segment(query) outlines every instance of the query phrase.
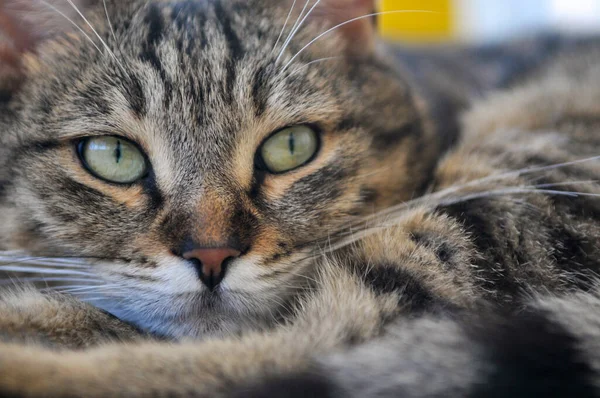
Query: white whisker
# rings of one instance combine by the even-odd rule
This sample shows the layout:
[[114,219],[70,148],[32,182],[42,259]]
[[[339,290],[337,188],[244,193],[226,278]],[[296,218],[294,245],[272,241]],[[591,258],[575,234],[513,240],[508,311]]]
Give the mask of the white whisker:
[[514,188],[506,188],[508,189],[494,190],[465,196],[440,202],[440,205],[444,206],[448,206],[468,201],[494,196],[517,194],[540,194],[561,196],[574,197],[589,197],[600,198],[600,194],[596,194],[584,192],[568,191],[561,191],[542,189]]
[[295,22],[288,36],[285,41],[279,54],[275,62],[277,64],[283,55],[285,51],[285,50],[291,41],[294,35],[299,22],[302,18],[304,13],[308,6],[311,0],[307,0],[303,8]]
[[18,283],[19,284],[33,283],[44,282],[42,283],[51,282],[77,283],[93,282],[96,283],[104,283],[105,281],[99,279],[75,278],[63,277],[65,278],[57,277],[22,277],[24,278],[18,278],[17,282],[11,278],[10,280],[4,280],[0,279],[0,285],[6,285]]
[[600,160],[600,156],[592,157],[548,166],[527,168],[494,175],[488,176],[461,184],[448,187],[446,189],[422,196],[415,199],[392,206],[377,213],[363,218],[359,223],[375,222],[379,219],[414,206],[429,202],[434,202],[463,189],[511,178],[516,178],[539,172],[544,172],[574,165]]
[[89,41],[101,54],[103,52],[102,51],[86,32],[76,23],[69,17],[57,8],[55,7],[51,4],[44,0],[40,0],[40,2],[49,8],[63,17],[80,31]]
[[100,41],[106,50],[109,54],[119,66],[124,73],[127,73],[124,67],[110,48],[107,44],[102,38],[84,15],[79,9],[73,2],[72,0],[66,0],[72,7],[80,16],[90,28],[96,36]]
[[578,164],[600,160],[600,156],[591,157],[547,166],[535,167],[531,167],[513,171],[508,172],[496,175],[492,175],[481,179],[470,182],[464,185],[465,187],[482,183],[515,177],[515,178],[534,173],[549,171]]
[[110,298],[98,296],[95,296],[91,297],[80,296],[79,299],[85,302],[98,301],[104,301],[112,299]]
[[120,285],[112,284],[114,285],[78,285],[58,288],[56,289],[50,289],[52,290],[63,293],[87,292],[91,290],[98,291],[102,291],[107,289],[111,289],[120,288]]
[[[373,13],[350,19],[342,23],[338,24],[324,32],[320,34],[299,50],[286,64],[282,69],[284,72],[294,60],[309,47],[314,43],[326,35],[334,31],[339,28],[351,23],[367,18],[371,18],[375,16],[382,15],[398,13],[435,13],[434,11],[422,10],[391,10],[393,11],[388,11]],[[281,54],[277,61],[283,53],[283,49]]]
[[297,0],[294,0],[292,5],[287,16],[281,31],[279,35],[271,52],[271,54],[275,51],[284,33],[292,13],[295,7]]
[[[449,206],[473,200],[506,196],[511,195],[520,195],[533,194],[563,196],[574,198],[583,197],[600,198],[600,194],[587,192],[571,191],[562,191],[542,188],[547,188],[572,185],[595,182],[595,180],[584,180],[580,181],[575,181],[535,185],[533,186],[511,187],[464,195],[456,197],[444,198],[448,193],[452,193],[455,189],[440,191],[436,193],[410,201],[394,207],[392,212],[388,209],[364,219],[361,223],[354,227],[359,228],[358,232],[351,226],[339,236],[339,240],[332,245],[330,241],[324,242],[326,248],[321,250],[325,253],[330,253],[352,244],[381,230],[397,224],[399,218],[404,213],[397,213],[414,205],[423,203],[427,200],[431,201],[437,206]],[[570,164],[574,164],[574,162],[564,163],[565,164],[550,166],[555,168]],[[368,222],[375,224],[371,227],[367,226]],[[487,177],[478,181],[485,180],[489,181]],[[589,161],[589,159],[575,162]],[[542,169],[547,170],[549,166]],[[514,175],[507,173],[503,175]],[[317,258],[318,254],[312,256]]]
[[343,57],[335,56],[337,57],[327,57],[314,60],[303,65],[293,70],[290,74],[292,75],[303,69],[304,69],[313,64],[330,60],[339,59]]
[[531,188],[547,188],[565,186],[575,185],[582,184],[591,184],[600,182],[597,180],[581,180],[579,181],[571,181],[555,183],[540,184],[528,186],[526,187]]
[[67,270],[46,268],[28,267],[22,266],[0,265],[0,271],[10,272],[33,273],[45,274],[62,275],[76,275],[95,276],[95,274],[87,272],[76,270]]
[[67,268],[82,269],[89,269],[90,267],[86,265],[64,263],[57,261],[49,261],[44,259],[32,258],[13,258],[0,256],[0,264],[4,263],[11,264],[21,264],[38,266],[43,267]]
[[107,22],[113,38],[115,42],[115,44],[118,44],[118,42],[112,23],[110,19],[109,13],[107,7],[106,0],[103,0],[103,4],[106,17],[107,18]]
[[289,44],[291,42],[306,20],[311,14],[321,1],[322,0],[317,0],[315,3],[301,20],[297,26],[291,33],[289,39],[287,43],[282,50],[282,52],[278,58],[276,62],[278,62],[281,56]]

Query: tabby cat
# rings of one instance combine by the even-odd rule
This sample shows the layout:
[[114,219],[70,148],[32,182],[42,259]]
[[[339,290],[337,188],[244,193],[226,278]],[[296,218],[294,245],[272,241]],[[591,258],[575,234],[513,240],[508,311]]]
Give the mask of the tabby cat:
[[375,39],[373,0],[181,0],[98,0],[82,1],[2,0],[0,4],[0,224],[1,270],[7,274],[0,301],[0,397],[413,397],[600,396],[600,297],[594,277],[600,263],[600,87],[600,41],[548,38],[494,47],[437,51],[394,50]]

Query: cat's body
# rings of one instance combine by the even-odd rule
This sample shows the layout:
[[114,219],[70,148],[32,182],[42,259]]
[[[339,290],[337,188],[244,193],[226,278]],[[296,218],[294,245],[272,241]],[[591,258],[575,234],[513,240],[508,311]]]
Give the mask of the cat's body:
[[[328,28],[369,12],[369,1],[324,0],[316,6],[279,58],[299,9],[287,15],[293,2],[217,0],[208,2],[100,2],[85,11],[115,54],[101,53],[75,32],[45,44],[23,61],[24,71],[12,68],[2,101],[0,236],[4,249],[24,249],[39,257],[5,253],[3,271],[34,271],[142,329],[137,329],[71,297],[9,288],[0,301],[0,396],[194,396],[213,397],[328,396],[352,397],[499,396],[541,394],[552,396],[596,396],[600,388],[600,300],[593,281],[600,264],[600,164],[593,157],[600,153],[600,43],[573,44],[553,39],[541,55],[519,49],[502,55],[476,52],[453,64],[465,75],[439,69],[462,54],[424,56],[404,53],[400,63],[376,50],[369,22],[345,25],[294,58],[303,45]],[[137,183],[121,185],[96,179],[77,159],[81,136],[124,135],[142,149],[153,168]],[[287,173],[266,173],[258,150],[274,131],[297,124],[313,125],[321,139],[312,159]],[[239,248],[219,285],[188,262],[190,252]],[[498,86],[507,90],[479,100],[458,129],[458,113]]]

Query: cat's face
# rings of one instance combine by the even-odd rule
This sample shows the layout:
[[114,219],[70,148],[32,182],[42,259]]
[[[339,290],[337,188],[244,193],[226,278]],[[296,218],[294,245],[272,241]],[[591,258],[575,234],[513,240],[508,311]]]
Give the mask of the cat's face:
[[[50,11],[45,22],[69,31],[51,35],[27,35],[28,43],[4,58],[0,47],[0,62],[15,66],[22,79],[4,78],[5,92],[0,107],[0,189],[0,236],[4,248],[24,249],[41,255],[62,254],[92,258],[90,270],[108,286],[92,292],[97,304],[140,326],[172,336],[196,336],[230,332],[275,318],[290,294],[305,283],[312,256],[325,248],[348,223],[414,195],[426,178],[437,149],[406,85],[376,51],[370,19],[362,19],[321,37],[294,57],[307,43],[336,24],[371,12],[371,2],[363,0],[321,0],[288,44],[287,40],[305,3],[299,0],[290,15],[292,1],[266,0],[130,1],[113,0],[81,8],[109,49],[64,1],[50,2],[79,25],[89,38]],[[3,19],[18,18],[5,9]]]

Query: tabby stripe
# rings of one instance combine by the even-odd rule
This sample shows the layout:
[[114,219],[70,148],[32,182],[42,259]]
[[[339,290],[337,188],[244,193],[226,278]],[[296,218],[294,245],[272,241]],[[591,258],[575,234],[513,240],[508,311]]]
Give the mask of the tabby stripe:
[[[509,297],[517,297],[524,286],[512,276],[510,265],[527,264],[526,254],[518,247],[506,247],[507,243],[504,239],[504,235],[500,232],[501,228],[500,223],[504,216],[502,212],[492,200],[484,198],[472,200],[438,208],[441,212],[450,216],[460,222],[471,235],[472,241],[480,255],[475,261],[478,269],[481,274],[479,279],[484,287],[492,291],[497,290],[504,293],[508,293]],[[515,256],[518,264],[513,264],[515,260]]]
[[215,2],[214,5],[215,12],[217,19],[221,24],[223,34],[228,44],[229,52],[229,57],[226,61],[225,69],[226,68],[227,75],[225,83],[226,87],[226,91],[225,94],[231,104],[234,100],[233,96],[234,88],[237,77],[237,64],[243,55],[243,47],[240,39],[234,31],[232,27],[232,23],[228,13],[224,10],[221,2]]
[[598,391],[591,381],[597,376],[578,348],[579,341],[559,324],[551,320],[548,313],[538,310],[529,310],[506,319],[485,321],[481,327],[469,325],[465,326],[468,336],[483,345],[487,359],[492,369],[477,384],[468,396],[470,398],[480,398],[509,397],[513,398],[546,397],[598,397]]
[[146,16],[145,21],[148,25],[148,32],[146,45],[151,49],[155,49],[154,48],[162,38],[164,34],[164,30],[163,21],[160,8],[155,4],[150,4],[149,7],[148,13]]
[[328,398],[338,397],[340,395],[335,393],[336,388],[333,383],[320,371],[306,372],[308,371],[299,371],[301,372],[276,376],[272,376],[258,382],[254,382],[249,385],[243,385],[236,388],[231,394],[231,398],[303,398],[307,397]]
[[439,261],[443,264],[446,269],[451,269],[455,268],[454,259],[460,249],[453,247],[454,245],[450,242],[441,240],[439,235],[431,235],[424,231],[412,232],[409,237],[414,242],[418,245],[422,246],[428,250],[432,251]]
[[157,182],[156,177],[154,170],[151,170],[149,175],[143,180],[142,185],[145,193],[149,199],[149,212],[154,215],[158,214],[158,213],[162,208],[164,204],[165,199],[163,194],[160,189]]
[[396,150],[396,147],[409,136],[419,136],[422,134],[420,122],[417,121],[406,124],[400,128],[389,131],[383,131],[374,133],[371,145],[372,148],[377,151],[385,151]]
[[357,119],[350,115],[345,115],[337,122],[336,129],[336,130],[341,131],[345,131],[357,128],[361,125]]
[[252,96],[255,112],[256,117],[261,117],[266,110],[267,106],[267,102],[270,95],[269,78],[266,66],[260,66],[254,75],[253,82],[252,92]]
[[38,108],[40,113],[46,116],[50,115],[52,112],[54,105],[52,99],[47,97],[48,96],[45,96],[40,99],[39,108]]
[[86,87],[79,93],[84,100],[80,110],[81,115],[93,117],[98,113],[105,115],[110,115],[111,111],[110,105],[103,95],[104,90],[101,86],[95,85],[91,85]]
[[[8,103],[12,98],[13,94],[13,90],[3,89],[1,89],[0,92],[0,104],[4,105]],[[2,109],[2,112],[4,112],[4,109]]]
[[360,202],[363,204],[370,204],[376,202],[377,200],[380,196],[380,192],[375,189],[365,186],[361,186],[359,193],[360,198]]
[[32,142],[22,144],[19,148],[14,154],[17,159],[23,154],[28,154],[29,156],[32,152],[37,153],[42,153],[51,150],[55,150],[59,148],[64,144],[57,140],[53,140],[49,140]]
[[127,92],[127,98],[129,102],[131,109],[138,118],[142,118],[146,116],[147,112],[147,106],[143,88],[142,84],[139,79],[135,76],[130,74],[127,79],[123,79],[123,83]]
[[[533,154],[527,155],[520,161],[519,165],[511,164],[507,166],[522,168],[527,167],[544,167],[546,166],[551,167],[563,162],[570,160],[575,160],[577,159],[551,158],[547,157],[540,153]],[[583,168],[576,164],[561,167],[561,168],[557,170],[569,176],[570,179],[579,180],[596,180],[598,177],[597,173]],[[545,179],[543,174],[534,180],[539,183]],[[497,149],[499,153],[505,153],[508,148],[502,147]]]
[[164,27],[160,9],[156,4],[150,5],[148,13],[145,20],[148,26],[147,42],[143,44],[143,50],[140,55],[141,60],[150,64],[159,74],[164,85],[164,103],[165,109],[169,107],[172,99],[173,91],[173,85],[169,77],[168,77],[156,50],[157,45],[164,35]]
[[[356,174],[357,170],[350,165],[346,164],[337,160],[325,166],[311,174],[304,177],[295,182],[290,188],[282,200],[283,202],[288,198],[301,198],[302,202],[307,206],[321,206],[325,203],[328,203],[337,199],[343,194],[344,180]],[[315,186],[326,186],[328,190],[315,194],[311,188]]]
[[456,115],[461,113],[462,108],[462,104],[451,103],[450,101],[443,102],[432,99],[429,112],[430,112],[430,116],[435,122],[435,128],[437,139],[437,144],[439,145],[440,153],[446,153],[455,147],[460,141],[461,133],[459,121]]
[[[593,220],[600,221],[600,199],[593,197],[588,197],[582,196],[576,197],[560,195],[546,195],[559,210],[561,214],[567,212],[575,216],[581,217],[584,221],[588,223]],[[587,173],[583,170],[573,169],[568,170],[569,180],[573,181],[582,180],[594,181],[598,179],[598,175],[591,172]],[[566,192],[576,191],[579,189],[577,185],[565,185],[561,186],[555,186],[551,187],[552,190]],[[564,181],[564,177],[562,180],[541,177],[536,179],[536,184],[544,185],[545,184],[551,184]]]
[[411,316],[416,316],[451,307],[451,304],[436,295],[423,283],[422,278],[415,277],[411,273],[395,264],[383,264],[374,266],[370,265],[365,265],[361,267],[353,267],[358,270],[368,269],[368,272],[358,276],[377,294],[397,294],[399,306]]
[[600,254],[597,248],[597,243],[595,239],[578,233],[563,226],[559,226],[551,230],[550,235],[550,242],[551,246],[554,250],[552,254],[553,259],[557,267],[568,273],[572,284],[577,286],[584,291],[589,289],[592,275],[597,275],[600,270]]

